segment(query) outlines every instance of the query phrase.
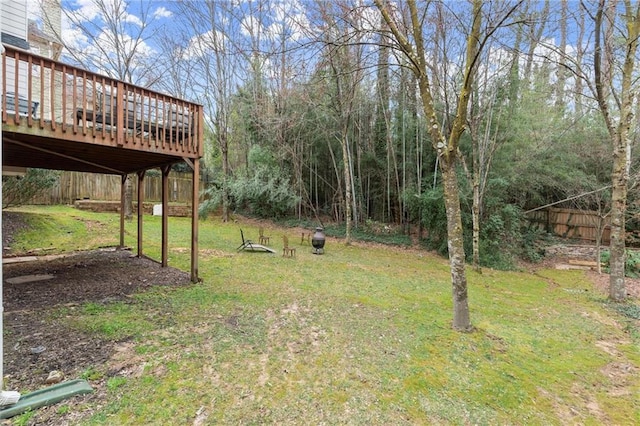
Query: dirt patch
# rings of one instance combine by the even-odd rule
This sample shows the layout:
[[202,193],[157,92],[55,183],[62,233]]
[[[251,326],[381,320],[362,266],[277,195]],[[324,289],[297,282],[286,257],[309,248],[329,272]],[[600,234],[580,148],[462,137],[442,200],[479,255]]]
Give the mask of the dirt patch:
[[24,215],[20,213],[16,212],[2,212],[2,241],[3,255],[8,248],[14,240],[14,235],[23,230],[27,228],[28,225],[24,219]]
[[[609,295],[610,277],[609,273],[603,273],[599,274],[595,271],[586,271],[586,275],[593,284],[597,292],[603,295]],[[640,298],[640,279],[627,277],[625,280],[625,287],[628,297],[634,299]]]
[[[41,257],[34,261],[18,263],[3,264],[4,345],[4,358],[5,390],[17,390],[23,394],[50,386],[45,383],[49,373],[55,370],[62,372],[66,380],[78,378],[91,369],[106,371],[107,375],[123,374],[117,367],[127,343],[106,340],[85,334],[66,326],[63,318],[53,314],[63,307],[67,309],[67,315],[72,315],[79,305],[87,302],[104,303],[129,300],[129,296],[155,286],[172,286],[189,285],[190,279],[189,274],[171,267],[163,268],[158,262],[134,256],[129,250],[102,250],[49,258]],[[28,424],[49,425],[74,424],[74,416],[88,415],[87,406],[99,405],[104,400],[105,382],[108,376],[98,380],[90,380],[95,392],[87,395],[74,397],[63,403],[72,406],[68,414],[59,414],[55,406],[38,410]],[[12,240],[13,233],[27,227],[18,214],[4,212],[3,217],[3,247],[7,247]],[[30,275],[37,276],[52,275],[50,279],[27,282],[11,279]]]

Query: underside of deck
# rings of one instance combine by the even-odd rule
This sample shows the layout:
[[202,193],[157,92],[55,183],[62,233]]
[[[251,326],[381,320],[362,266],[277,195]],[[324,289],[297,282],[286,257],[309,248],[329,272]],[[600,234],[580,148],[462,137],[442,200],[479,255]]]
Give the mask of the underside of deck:
[[122,146],[115,146],[96,143],[100,141],[89,134],[85,135],[71,131],[52,131],[35,127],[4,125],[3,126],[3,166],[25,167],[124,175],[156,168],[163,168],[184,160],[189,161],[194,158],[199,158],[175,150],[165,149],[152,150],[149,146],[140,145]]

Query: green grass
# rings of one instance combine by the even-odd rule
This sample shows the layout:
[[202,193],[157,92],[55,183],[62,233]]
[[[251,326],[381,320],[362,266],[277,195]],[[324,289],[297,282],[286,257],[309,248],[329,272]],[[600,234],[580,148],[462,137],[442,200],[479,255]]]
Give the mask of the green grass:
[[[130,360],[138,375],[107,378],[107,400],[80,423],[90,425],[123,424],[209,424],[480,424],[636,424],[640,422],[640,342],[637,299],[624,305],[611,304],[594,291],[583,272],[547,270],[534,274],[485,270],[481,275],[468,270],[471,317],[476,330],[467,334],[454,332],[451,327],[452,310],[450,276],[446,260],[423,251],[359,244],[348,246],[329,236],[324,256],[313,255],[308,245],[300,246],[295,232],[273,225],[266,230],[276,250],[281,248],[281,235],[286,232],[297,249],[297,257],[236,252],[242,227],[247,238],[257,239],[257,227],[248,223],[224,223],[212,218],[199,223],[199,273],[204,282],[181,288],[157,288],[136,297],[132,303],[87,304],[70,319],[68,315],[57,316],[78,328],[109,339],[125,339],[133,345]],[[118,215],[89,213],[60,207],[28,209],[31,223],[39,228],[20,235],[15,248],[54,246],[56,251],[118,244]],[[189,270],[190,220],[182,218],[169,218],[170,265]],[[144,216],[143,251],[154,258],[160,257],[160,218]],[[128,245],[135,245],[136,222],[126,223]],[[102,377],[91,368],[86,377]],[[82,222],[94,224],[90,231]]]

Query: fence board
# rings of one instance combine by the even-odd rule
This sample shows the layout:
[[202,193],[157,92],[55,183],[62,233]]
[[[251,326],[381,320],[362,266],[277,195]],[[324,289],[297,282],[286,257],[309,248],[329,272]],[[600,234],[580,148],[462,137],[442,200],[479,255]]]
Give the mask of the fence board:
[[[87,199],[105,201],[120,201],[121,176],[113,175],[72,172],[62,172],[57,186],[32,199],[29,204],[49,205],[66,204],[72,204],[77,200]],[[187,203],[191,202],[192,180],[192,173],[185,173],[171,172],[169,176],[169,202]],[[148,176],[144,177],[144,201],[162,202],[162,176]],[[133,189],[133,199],[137,199],[137,186],[134,182]]]
[[[549,232],[562,237],[576,239],[595,243],[597,235],[598,212],[558,208],[549,208],[544,210],[539,210],[528,214],[529,221],[534,225]],[[602,244],[609,244],[610,238],[610,222],[608,216],[605,221],[602,237]]]

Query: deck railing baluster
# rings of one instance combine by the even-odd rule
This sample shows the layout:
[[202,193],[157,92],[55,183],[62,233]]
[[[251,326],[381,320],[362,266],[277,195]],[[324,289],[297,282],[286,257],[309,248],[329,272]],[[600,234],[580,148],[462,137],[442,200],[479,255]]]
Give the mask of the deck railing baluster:
[[40,131],[51,131],[54,137],[62,137],[63,133],[72,132],[71,138],[90,143],[126,147],[142,151],[149,150],[170,155],[185,154],[190,157],[197,155],[201,152],[202,124],[202,110],[201,106],[148,89],[112,79],[99,74],[16,49],[6,45],[1,61],[3,80],[0,84],[4,95],[1,117],[4,124],[27,129],[37,126]]

